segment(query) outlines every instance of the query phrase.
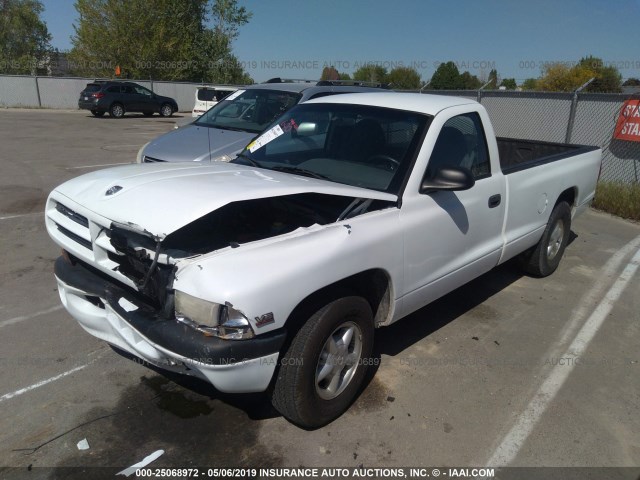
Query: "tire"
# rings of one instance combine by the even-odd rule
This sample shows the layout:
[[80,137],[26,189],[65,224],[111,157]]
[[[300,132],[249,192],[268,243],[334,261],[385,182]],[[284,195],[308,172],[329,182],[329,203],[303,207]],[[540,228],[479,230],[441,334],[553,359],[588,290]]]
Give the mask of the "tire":
[[160,115],[164,117],[169,117],[173,115],[173,109],[171,105],[164,103],[160,108]]
[[94,116],[98,117],[102,117],[103,116],[105,112],[101,111],[93,110],[91,110],[91,112]]
[[143,112],[143,114],[145,117],[149,117],[153,115],[153,112],[147,111],[145,112]]
[[116,103],[112,104],[109,110],[109,115],[113,118],[121,118],[125,115],[125,110],[123,105],[119,103]]
[[532,249],[522,254],[520,259],[522,266],[526,272],[534,276],[543,277],[550,275],[557,269],[569,240],[571,225],[571,207],[564,201],[559,203],[554,207],[542,236],[538,244]]
[[[327,424],[341,415],[352,403],[359,391],[370,363],[373,341],[373,317],[370,305],[363,298],[354,296],[341,298],[326,305],[312,315],[295,336],[282,360],[272,395],[272,403],[281,414],[293,423],[305,428],[316,428]],[[342,341],[350,331],[346,348]]]

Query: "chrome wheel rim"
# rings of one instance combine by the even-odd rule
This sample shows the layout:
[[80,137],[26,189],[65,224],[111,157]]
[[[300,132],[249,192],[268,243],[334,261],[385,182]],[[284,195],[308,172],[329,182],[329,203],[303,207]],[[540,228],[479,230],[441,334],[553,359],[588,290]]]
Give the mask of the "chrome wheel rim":
[[554,259],[558,253],[561,247],[564,235],[564,221],[558,221],[555,225],[550,235],[549,240],[547,247],[547,257],[550,261]]
[[167,106],[163,106],[165,107],[162,107],[162,112],[161,112],[163,116],[169,116],[171,113],[171,107]]
[[335,329],[326,341],[320,354],[316,369],[315,378],[316,392],[323,400],[331,400],[341,394],[351,382],[361,360],[362,348],[362,332],[359,326],[353,322],[345,322]]
[[114,116],[118,117],[122,116],[124,112],[122,107],[118,105],[116,106],[114,106],[113,109]]

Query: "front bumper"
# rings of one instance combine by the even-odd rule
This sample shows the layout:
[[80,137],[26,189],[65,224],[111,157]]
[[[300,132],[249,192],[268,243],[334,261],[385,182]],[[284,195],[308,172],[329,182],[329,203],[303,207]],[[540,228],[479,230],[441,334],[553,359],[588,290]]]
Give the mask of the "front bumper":
[[55,264],[55,272],[61,301],[67,310],[87,332],[115,346],[160,368],[170,371],[199,377],[211,383],[219,391],[233,393],[260,392],[266,390],[274,373],[278,361],[279,351],[285,340],[286,332],[282,330],[267,333],[248,340],[225,340],[215,337],[208,337],[175,320],[161,317],[158,312],[146,304],[135,292],[114,284],[113,280],[79,261],[72,265],[60,256]]

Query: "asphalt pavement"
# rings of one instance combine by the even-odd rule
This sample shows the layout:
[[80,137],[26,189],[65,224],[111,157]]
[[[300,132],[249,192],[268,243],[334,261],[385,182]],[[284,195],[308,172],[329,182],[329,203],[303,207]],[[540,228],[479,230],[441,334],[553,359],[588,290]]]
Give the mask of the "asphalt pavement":
[[[200,381],[162,374],[121,356],[86,332],[61,308],[51,268],[60,250],[47,236],[43,220],[44,203],[50,190],[66,180],[92,170],[133,161],[139,146],[172,128],[176,119],[131,115],[119,120],[92,117],[88,112],[0,109],[0,366],[0,478],[56,478],[60,478],[60,467],[74,467],[66,478],[91,478],[99,467],[126,468],[158,450],[164,451],[152,467],[219,467],[494,466],[640,467],[640,256],[640,225],[590,210],[572,224],[572,241],[557,272],[545,279],[525,277],[511,261],[376,334],[377,368],[363,393],[345,415],[324,428],[309,432],[293,426],[272,409],[265,395],[222,395]],[[76,444],[85,438],[90,448],[81,451]]]

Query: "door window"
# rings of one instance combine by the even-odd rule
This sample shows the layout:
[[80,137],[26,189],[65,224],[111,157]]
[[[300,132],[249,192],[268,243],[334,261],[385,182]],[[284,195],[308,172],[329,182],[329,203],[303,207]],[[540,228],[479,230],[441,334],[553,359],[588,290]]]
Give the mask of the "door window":
[[469,169],[476,180],[491,176],[489,158],[486,141],[480,118],[476,111],[451,118],[445,123],[439,135],[433,150],[427,169],[426,176],[430,177],[439,169],[445,167],[463,167]]

